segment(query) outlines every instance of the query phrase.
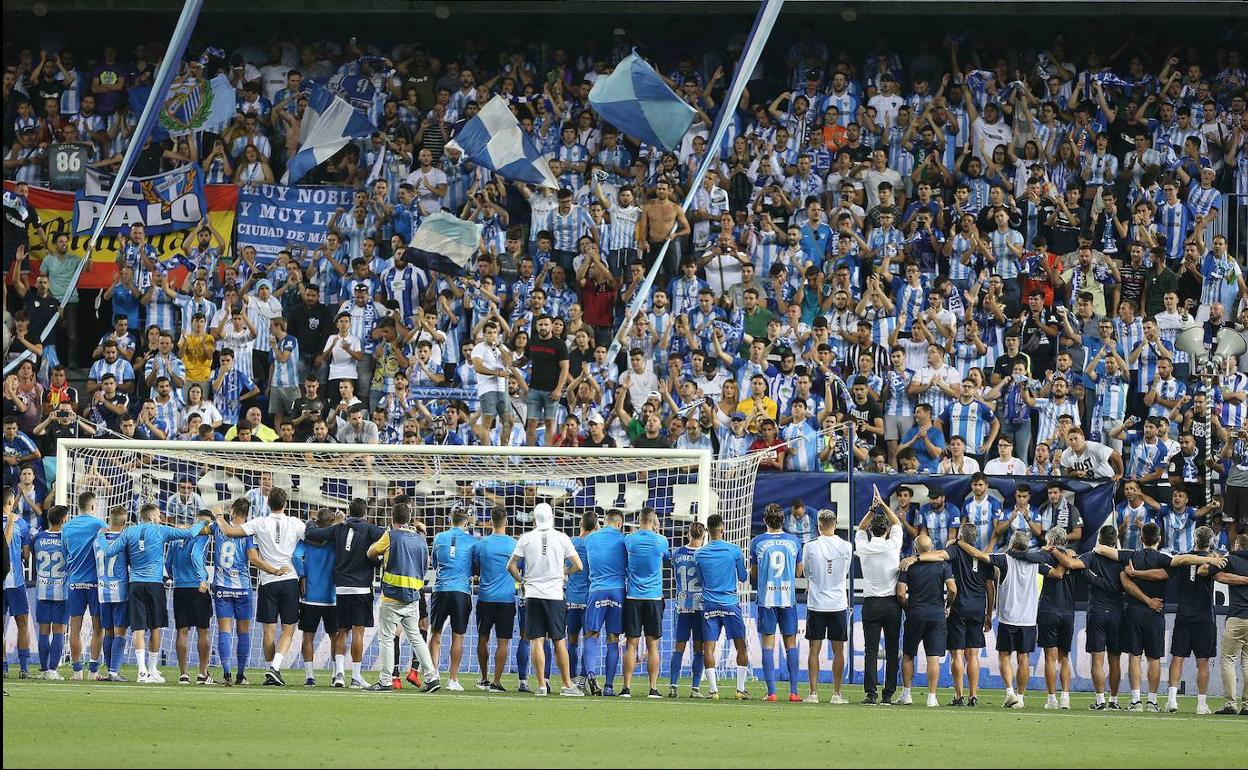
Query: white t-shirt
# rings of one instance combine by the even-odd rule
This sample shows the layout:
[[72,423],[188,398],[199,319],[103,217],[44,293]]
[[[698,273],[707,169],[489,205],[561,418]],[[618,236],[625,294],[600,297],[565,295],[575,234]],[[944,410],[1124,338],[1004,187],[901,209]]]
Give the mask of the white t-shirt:
[[[493,370],[505,368],[503,354],[507,349],[505,345],[499,344],[493,348],[483,341],[474,346],[471,355],[474,364],[478,358],[486,368]],[[477,391],[479,395],[494,392],[507,393],[507,376],[485,375],[477,372]]]
[[408,175],[405,181],[414,187],[420,211],[424,216],[442,210],[442,200],[439,196],[422,185],[422,181],[427,182],[428,188],[434,188],[449,183],[445,174],[440,168],[432,167],[426,173],[418,167]]
[[887,537],[880,538],[870,537],[866,531],[858,530],[855,535],[856,547],[859,557],[864,580],[863,596],[868,597],[894,596],[899,575],[900,554],[903,538],[901,524],[890,526]]
[[848,608],[847,593],[847,583],[852,557],[852,550],[849,542],[836,535],[819,537],[805,544],[802,559],[804,573],[807,579],[807,605],[809,610],[826,612],[843,611]]
[[356,361],[338,342],[345,339],[348,350],[362,352],[362,348],[359,338],[354,335],[348,335],[344,338],[335,333],[327,341],[323,352],[329,352],[330,358],[329,379],[356,379],[358,375]]
[[984,467],[984,473],[988,475],[1026,475],[1026,464],[1018,458],[1013,457],[1006,461],[996,458],[987,462]]
[[1013,140],[1013,133],[1009,126],[999,119],[996,123],[989,124],[981,117],[976,119],[971,128],[972,154],[983,162],[985,158],[984,151],[990,158],[997,145],[1010,145]]
[[633,409],[639,409],[651,392],[657,390],[659,382],[655,373],[648,367],[640,375],[631,368],[620,378],[628,377],[627,391],[631,399]]
[[260,68],[261,89],[264,97],[271,102],[276,101],[275,97],[279,91],[286,87],[287,77],[290,68],[280,63],[276,65],[265,65]]
[[523,534],[519,539],[512,555],[524,559],[523,585],[525,598],[557,600],[564,600],[565,562],[576,555],[570,538],[561,532],[553,530],[531,530]]
[[246,533],[254,538],[260,557],[272,567],[277,568],[285,566],[291,568],[288,572],[279,576],[260,571],[259,580],[260,585],[289,580],[299,580],[291,560],[298,544],[304,539],[306,526],[304,521],[287,516],[283,513],[272,513],[267,516],[250,519],[242,524],[242,528]]
[[1084,471],[1091,477],[1104,479],[1111,478],[1114,474],[1114,469],[1108,460],[1114,451],[1108,446],[1099,442],[1087,441],[1085,445],[1085,450],[1081,453],[1076,453],[1072,447],[1063,452],[1060,463],[1061,467],[1072,470]]
[[892,126],[895,122],[900,109],[905,102],[900,95],[887,95],[880,93],[871,97],[868,102],[868,106],[876,108],[876,124],[886,129]]

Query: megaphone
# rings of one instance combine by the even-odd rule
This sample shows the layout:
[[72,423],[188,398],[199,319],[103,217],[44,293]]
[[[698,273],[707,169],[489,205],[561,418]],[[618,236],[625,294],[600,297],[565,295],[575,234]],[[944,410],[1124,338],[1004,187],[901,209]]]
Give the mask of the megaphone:
[[1231,356],[1238,357],[1248,351],[1248,344],[1240,333],[1230,328],[1223,327],[1218,333],[1216,337],[1213,351],[1215,356],[1224,357]]
[[[1209,351],[1204,342],[1204,330],[1202,326],[1194,326],[1181,333],[1175,340],[1174,345],[1175,349],[1188,354],[1194,359],[1208,355]],[[1230,331],[1228,328],[1222,331]]]

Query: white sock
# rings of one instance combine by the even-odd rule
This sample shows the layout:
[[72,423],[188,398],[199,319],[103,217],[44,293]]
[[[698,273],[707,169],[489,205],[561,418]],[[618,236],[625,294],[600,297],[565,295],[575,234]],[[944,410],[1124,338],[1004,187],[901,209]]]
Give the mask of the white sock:
[[1141,690],[1137,689],[1131,689],[1131,702],[1134,703],[1140,701]]
[[911,696],[911,687],[902,687],[902,698],[906,698]]
[[282,653],[275,653],[272,661],[271,666],[275,670],[280,672],[282,668],[283,662],[283,657],[284,657]]
[[158,669],[159,657],[159,652],[148,650],[148,669],[149,674],[159,673]]
[[1057,696],[1053,693],[1049,693],[1047,696],[1047,702],[1056,702],[1057,700]]
[[147,673],[146,662],[146,657],[147,653],[146,648],[136,648],[135,651],[139,673]]
[[1106,698],[1104,693],[1095,693],[1095,702],[1098,704],[1102,704],[1106,702]]
[[1206,699],[1207,695],[1202,693],[1197,695],[1198,701],[1198,706],[1203,707],[1207,705]]
[[334,657],[334,670],[336,675],[343,675],[345,671],[345,655],[341,654],[336,654]]
[[703,678],[708,687],[710,692],[715,693],[719,691],[716,674],[716,671],[714,667],[706,667],[703,672]]
[[1007,697],[1015,697],[1015,691],[1013,687],[1007,687],[1005,691]]
[[1153,704],[1157,703],[1157,693],[1150,691],[1147,695],[1147,699],[1149,703],[1153,703]]
[[362,671],[362,661],[353,661],[351,665],[352,675],[353,680],[363,680]]
[[303,666],[305,674],[305,678],[314,678],[314,664],[306,660]]
[[736,671],[736,686],[737,690],[742,691],[746,690],[746,685],[749,669],[745,666],[738,665]]
[[1168,700],[1172,702],[1178,701],[1177,700],[1178,687],[1168,687]]
[[1069,699],[1069,692],[1065,691],[1060,692],[1060,697],[1063,699]]

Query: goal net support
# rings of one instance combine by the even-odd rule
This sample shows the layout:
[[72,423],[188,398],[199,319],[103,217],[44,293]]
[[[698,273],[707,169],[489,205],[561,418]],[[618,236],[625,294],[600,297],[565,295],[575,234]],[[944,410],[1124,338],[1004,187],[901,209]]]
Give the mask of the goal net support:
[[[406,495],[429,537],[449,527],[452,512],[466,510],[473,534],[490,534],[490,513],[499,505],[509,513],[509,534],[515,538],[530,527],[534,505],[548,502],[556,513],[556,526],[571,537],[578,535],[582,513],[617,509],[624,514],[626,533],[636,526],[639,510],[648,505],[658,512],[661,530],[673,548],[684,543],[689,523],[718,512],[725,520],[725,538],[746,548],[750,538],[753,494],[759,455],[715,462],[708,450],[583,449],[565,448],[124,441],[76,438],[59,442],[55,487],[56,501],[75,511],[78,494],[95,492],[97,515],[103,517],[113,506],[125,506],[134,522],[141,505],[156,503],[170,525],[188,525],[199,508],[226,506],[238,496],[253,499],[252,516],[268,513],[260,504],[272,486],[289,492],[288,515],[308,520],[322,507],[344,512],[352,498],[368,501],[370,522],[387,527],[395,500]],[[661,659],[665,675],[672,646],[670,629],[674,627],[673,574],[665,566],[666,617]],[[465,638],[461,672],[477,672],[475,613]],[[331,659],[328,641],[321,632],[316,640],[314,664],[324,670]],[[377,641],[369,628],[364,663],[375,670]],[[174,664],[172,632],[162,640],[162,665]],[[440,669],[446,671],[450,646],[449,629],[444,629]],[[253,633],[252,666],[263,665],[258,633]],[[297,638],[290,665],[300,665]],[[214,621],[211,665],[217,666]],[[692,653],[689,649],[682,661],[687,675]],[[748,598],[748,585],[740,585],[741,597]],[[191,662],[198,663],[191,644]]]

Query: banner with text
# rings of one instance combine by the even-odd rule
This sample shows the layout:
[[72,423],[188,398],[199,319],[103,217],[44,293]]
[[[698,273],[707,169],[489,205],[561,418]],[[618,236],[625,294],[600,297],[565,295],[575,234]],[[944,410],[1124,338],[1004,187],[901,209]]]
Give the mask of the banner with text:
[[[190,228],[204,217],[207,210],[203,172],[197,165],[189,164],[155,176],[129,178],[104,226],[106,232],[125,229],[135,224],[143,224],[149,236]],[[75,194],[73,213],[73,232],[77,235],[90,234],[96,227],[115,177],[88,168],[83,189]]]
[[[75,193],[30,186],[27,198],[30,204],[36,211],[46,231],[48,241],[53,242],[62,233],[70,238],[70,253],[83,254],[91,232],[77,233],[73,226],[75,203]],[[204,185],[205,210],[211,225],[225,240],[228,248],[232,243],[239,188],[234,184]],[[99,241],[91,264],[80,277],[79,288],[88,289],[106,288],[112,282],[121,234],[121,229],[110,229]],[[161,262],[167,262],[182,253],[182,244],[189,226],[184,225],[178,230],[150,236],[149,240],[157,251]],[[30,259],[37,263],[47,251],[43,236],[37,229],[30,228]],[[5,189],[12,189],[12,182],[5,181]]]
[[348,208],[352,205],[355,191],[345,187],[258,185],[242,188],[239,199],[237,233],[239,247],[253,246],[262,262],[273,259],[279,251],[294,245],[304,246],[308,253],[321,244],[327,232],[328,222],[337,208]]

